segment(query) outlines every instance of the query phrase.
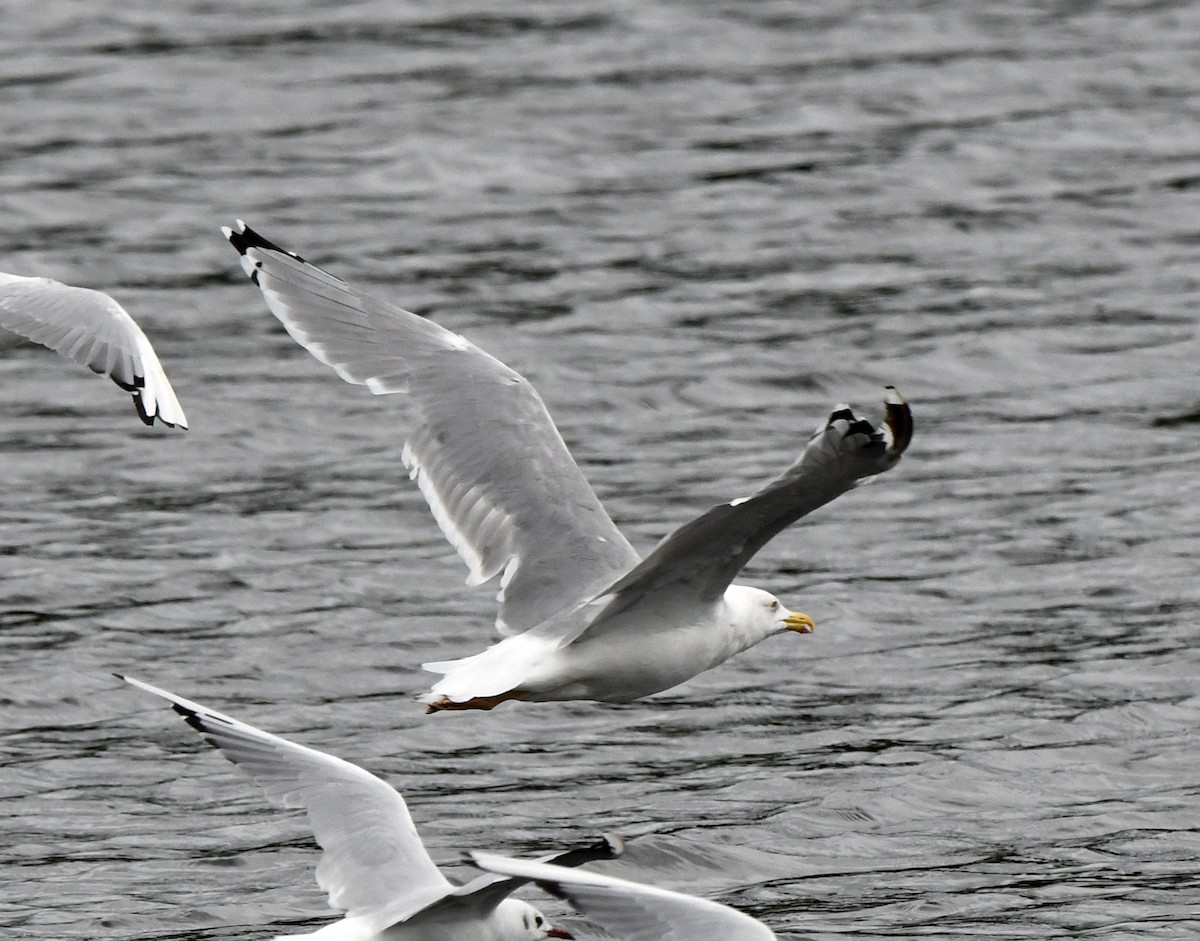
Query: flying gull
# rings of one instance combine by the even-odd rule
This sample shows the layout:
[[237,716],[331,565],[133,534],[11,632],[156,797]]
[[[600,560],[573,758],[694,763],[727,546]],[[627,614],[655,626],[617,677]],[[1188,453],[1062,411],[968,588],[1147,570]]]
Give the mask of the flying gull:
[[299,343],[348,382],[365,385],[375,394],[405,392],[413,399],[419,419],[400,455],[445,535],[467,564],[471,586],[500,576],[498,630],[504,639],[473,657],[423,665],[444,677],[422,698],[429,710],[489,709],[504,701],[594,700],[625,703],[672,687],[778,632],[810,633],[814,622],[764,591],[732,582],[751,557],[782,529],[871,476],[894,467],[912,437],[912,413],[895,389],[887,387],[883,428],[856,417],[846,405],[834,410],[793,465],[750,497],[718,505],[670,534],[643,560],[610,519],[571,456],[540,397],[527,380],[468,340],[406,310],[370,296],[269,241],[241,222],[223,230],[270,309]]
[[717,902],[588,871],[576,871],[548,862],[514,859],[490,853],[472,852],[469,856],[478,867],[498,875],[535,881],[544,890],[567,901],[602,927],[610,935],[623,941],[775,941],[775,934],[757,919]]
[[[443,876],[421,842],[402,795],[380,779],[349,762],[262,731],[216,711],[131,677],[119,677],[129,684],[168,700],[187,723],[264,788],[269,799],[279,806],[305,809],[316,840],[324,851],[316,870],[318,885],[328,893],[330,906],[346,913],[343,918],[309,934],[280,936],[277,940],[308,938],[324,941],[536,941],[547,938],[570,939],[573,935],[552,925],[534,906],[508,896],[529,878],[486,873],[459,887]],[[537,862],[568,866],[614,857],[623,850],[619,838],[608,836],[593,845],[546,856]]]
[[123,307],[109,295],[95,290],[67,285],[51,279],[0,273],[0,350],[6,350],[29,341],[45,346],[113,381],[132,396],[137,413],[144,423],[151,426],[156,419],[171,427],[187,428],[187,419],[147,337]]

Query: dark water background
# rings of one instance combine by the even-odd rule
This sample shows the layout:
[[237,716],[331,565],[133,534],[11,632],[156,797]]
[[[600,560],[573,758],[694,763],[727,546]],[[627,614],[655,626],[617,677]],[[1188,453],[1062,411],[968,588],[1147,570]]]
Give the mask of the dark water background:
[[[433,856],[455,868],[465,847],[535,852],[610,829],[641,838],[615,872],[722,899],[767,920],[783,938],[1192,938],[1200,934],[1200,656],[1197,645],[1200,208],[1200,6],[1191,3],[481,2],[246,3],[13,0],[0,27],[0,269],[111,290],[150,333],[193,424],[188,435],[143,429],[118,391],[42,350],[15,351],[0,361],[0,722],[0,932],[12,939],[244,939],[319,927],[326,913],[303,820],[269,809],[256,789],[156,702],[120,686],[108,672],[124,670],[371,768],[404,791]],[[463,572],[399,465],[405,404],[344,385],[283,335],[217,230],[237,216],[331,270],[467,334],[534,380],[608,509],[641,549],[713,502],[743,494],[785,465],[827,408],[844,399],[875,415],[883,384],[894,381],[915,406],[919,434],[900,468],[776,539],[746,575],[818,620],[815,635],[775,639],[669,694],[625,708],[574,703],[427,719],[407,698],[427,685],[419,661],[474,652],[490,639],[491,592],[462,590]]]

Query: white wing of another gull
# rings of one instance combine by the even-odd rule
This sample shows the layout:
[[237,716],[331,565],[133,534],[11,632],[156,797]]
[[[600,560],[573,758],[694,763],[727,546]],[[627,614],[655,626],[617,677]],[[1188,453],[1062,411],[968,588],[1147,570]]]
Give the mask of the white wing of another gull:
[[422,699],[430,709],[490,709],[501,702],[589,699],[623,703],[673,687],[777,632],[811,632],[814,622],[761,590],[732,583],[749,559],[782,529],[860,483],[895,466],[908,445],[913,428],[910,410],[896,390],[888,386],[884,427],[877,428],[843,406],[834,411],[790,469],[748,498],[719,505],[672,533],[643,561],[616,528],[568,451],[538,394],[523,377],[465,339],[423,318],[370,296],[272,243],[239,221],[235,229],[222,229],[271,309],[298,342],[348,381],[365,385],[374,393],[407,392],[421,418],[402,455],[446,536],[472,570],[467,582],[477,584],[502,573],[498,625],[505,639],[473,657],[423,664],[443,676]]
[[[550,925],[531,905],[507,896],[528,879],[487,873],[460,887],[449,881],[431,859],[418,834],[402,795],[382,780],[351,763],[260,730],[221,713],[131,677],[121,677],[125,682],[169,701],[188,724],[263,787],[269,800],[280,806],[305,810],[317,842],[324,850],[316,871],[317,883],[327,892],[331,907],[345,912],[345,918],[315,933],[332,941],[370,941],[386,930],[388,941],[533,941],[543,938],[570,938],[567,933]],[[592,845],[547,856],[544,861],[570,866],[613,857],[623,850],[619,838],[607,837]]]
[[151,426],[156,419],[169,426],[187,429],[187,419],[147,337],[123,307],[109,295],[94,290],[67,285],[50,279],[0,273],[0,351],[28,341],[47,347],[109,379],[131,394],[138,414],[144,423]]
[[622,941],[772,941],[776,936],[766,925],[750,916],[717,902],[588,871],[578,871],[543,862],[514,859],[490,853],[471,852],[471,859],[477,866],[494,873],[533,881],[550,894],[560,897],[601,926],[611,936]]
[[448,540],[470,568],[468,584],[481,584],[502,572],[498,626],[501,634],[517,634],[583,601],[630,569],[640,558],[609,517],[570,454],[537,391],[522,376],[464,338],[399,307],[370,296],[265,239],[239,220],[236,229],[222,229],[275,315],[299,343],[348,382],[364,385],[377,394],[404,392],[413,400],[420,422],[405,443],[402,456]]

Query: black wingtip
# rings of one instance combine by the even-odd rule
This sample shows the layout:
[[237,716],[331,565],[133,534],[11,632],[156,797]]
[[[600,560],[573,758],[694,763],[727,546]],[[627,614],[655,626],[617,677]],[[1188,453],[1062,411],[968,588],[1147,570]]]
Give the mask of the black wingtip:
[[907,403],[894,386],[888,385],[885,389],[885,423],[890,439],[889,452],[897,458],[904,453],[911,441],[914,431],[914,423],[911,411]]
[[229,242],[241,255],[245,255],[250,248],[256,248],[278,252],[289,256],[299,261],[307,263],[301,256],[282,247],[270,241],[240,220],[237,220],[236,227],[227,227],[223,230]]
[[144,405],[140,391],[133,392],[132,396],[136,411],[143,424],[150,426],[154,425],[155,416],[148,413]]
[[859,434],[864,435],[869,437],[875,433],[875,428],[869,420],[853,418],[849,423],[847,431],[847,436]]
[[171,706],[174,711],[183,718],[188,725],[198,732],[205,734],[208,732],[201,717],[193,710],[176,702],[172,702]]
[[614,833],[603,833],[597,841],[591,844],[562,852],[547,860],[555,865],[567,867],[573,867],[603,860],[614,859],[622,855],[625,850],[625,842],[620,836]]
[[[206,732],[201,717],[192,709],[172,699],[167,700],[174,711],[183,717],[187,723],[200,732]],[[154,693],[158,695],[164,695],[163,691],[157,690],[130,678],[123,674],[113,672],[112,675],[122,681]]]
[[[184,431],[188,430],[187,425],[181,423],[168,421],[158,412],[151,413],[146,409],[142,394],[142,389],[136,387],[132,392],[134,406],[140,420],[147,426],[153,426],[156,421],[167,427]],[[127,387],[125,391],[131,391]]]

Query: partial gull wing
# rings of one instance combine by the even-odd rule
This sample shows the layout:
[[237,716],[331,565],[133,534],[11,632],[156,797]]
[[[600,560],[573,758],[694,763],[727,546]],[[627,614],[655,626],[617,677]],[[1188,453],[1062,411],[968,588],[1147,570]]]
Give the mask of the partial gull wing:
[[168,426],[187,428],[187,419],[147,337],[121,305],[106,293],[68,285],[46,278],[27,277],[0,273],[0,349],[6,349],[25,341],[37,342],[110,379],[132,395],[137,413],[144,423],[151,426],[156,418]]
[[502,875],[534,881],[543,889],[565,899],[582,913],[593,919],[611,935],[624,941],[773,941],[775,934],[759,921],[720,903],[588,871],[569,869],[537,861],[518,860],[490,853],[472,852],[471,859],[481,868]]
[[[530,880],[524,877],[485,872],[462,886],[424,911],[423,915],[434,915],[439,908],[465,905],[479,912],[487,911],[495,907],[503,899]],[[594,843],[538,858],[535,862],[551,864],[561,867],[576,867],[591,862],[614,859],[624,852],[624,841],[615,834],[607,833]]]
[[886,391],[884,428],[880,430],[842,405],[834,411],[789,470],[750,497],[718,505],[671,533],[640,563],[598,597],[607,604],[585,629],[589,633],[603,627],[604,622],[654,592],[683,590],[689,603],[716,601],[755,553],[784,528],[870,477],[894,467],[911,441],[913,426],[911,412],[899,393],[889,385]]
[[120,677],[129,684],[168,700],[189,725],[262,786],[272,803],[285,807],[306,809],[316,840],[325,851],[317,867],[317,883],[328,893],[330,905],[378,931],[421,910],[454,890],[432,861],[418,835],[403,797],[386,783],[361,768],[333,756],[285,740],[132,677]]
[[242,266],[262,291],[268,305],[294,339],[348,382],[365,385],[376,394],[408,392],[422,421],[407,439],[402,457],[427,500],[442,531],[470,569],[468,584],[481,584],[503,571],[497,627],[504,635],[521,632],[586,599],[635,565],[639,557],[611,520],[571,456],[540,397],[526,379],[469,341],[419,316],[365,294],[267,240],[239,221],[235,230],[222,230],[242,257]]

